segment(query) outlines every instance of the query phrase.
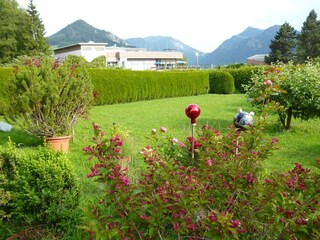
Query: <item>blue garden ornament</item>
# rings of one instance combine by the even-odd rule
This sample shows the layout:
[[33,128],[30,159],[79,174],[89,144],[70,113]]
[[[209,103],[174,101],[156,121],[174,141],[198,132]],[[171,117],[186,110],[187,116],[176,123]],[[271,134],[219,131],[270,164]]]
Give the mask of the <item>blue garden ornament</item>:
[[238,112],[235,116],[233,122],[235,127],[240,129],[241,130],[245,130],[249,127],[253,126],[253,117],[255,113],[253,112],[247,113],[249,112],[242,111],[241,107],[240,109],[239,107]]

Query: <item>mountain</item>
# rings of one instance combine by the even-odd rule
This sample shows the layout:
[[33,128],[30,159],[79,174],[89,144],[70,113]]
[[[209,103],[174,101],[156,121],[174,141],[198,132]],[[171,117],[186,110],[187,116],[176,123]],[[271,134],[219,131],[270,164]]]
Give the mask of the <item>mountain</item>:
[[268,54],[270,51],[269,46],[271,41],[275,36],[281,27],[277,25],[264,29],[249,27],[239,34],[233,36],[229,39],[225,40],[217,49],[210,53],[204,53],[183,43],[178,40],[168,36],[151,36],[143,38],[131,38],[124,40],[107,31],[95,28],[82,20],[77,20],[56,33],[48,37],[48,43],[53,46],[60,47],[83,42],[94,41],[92,42],[106,43],[110,46],[127,47],[136,47],[154,51],[173,50],[183,52],[184,56],[188,62],[189,65],[198,65],[206,67],[226,65],[236,63],[245,63],[248,57],[258,54]]
[[229,39],[224,41],[217,49],[212,52],[207,54],[201,60],[199,65],[210,67],[208,66],[226,65],[236,63],[245,63],[247,58],[253,55],[258,54],[269,54],[270,50],[269,46],[271,41],[275,36],[280,29],[280,25],[275,25],[264,30],[255,28],[249,27],[239,34],[233,36]]
[[56,33],[48,37],[48,41],[49,45],[55,46],[59,47],[66,46],[78,43],[85,43],[91,41],[99,43],[106,43],[110,46],[116,45],[120,47],[134,47],[126,42],[126,41],[116,36],[111,33],[104,30],[100,30],[94,27],[82,20],[77,20],[67,26]]
[[[151,51],[163,51],[167,50],[169,51],[171,50],[183,52],[184,56],[190,65],[196,65],[198,60],[199,62],[201,59],[206,54],[189,46],[174,38],[166,36],[148,36],[150,37],[140,38],[132,38],[126,39],[126,42],[139,48],[144,48]],[[198,57],[197,58],[196,53],[198,53]]]

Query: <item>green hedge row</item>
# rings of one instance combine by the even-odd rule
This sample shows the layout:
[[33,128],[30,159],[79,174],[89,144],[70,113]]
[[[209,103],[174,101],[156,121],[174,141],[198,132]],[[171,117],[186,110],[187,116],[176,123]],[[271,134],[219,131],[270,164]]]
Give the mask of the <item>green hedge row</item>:
[[235,87],[237,91],[243,93],[245,92],[243,86],[244,85],[246,85],[250,83],[250,79],[254,72],[255,73],[261,67],[259,66],[249,66],[245,65],[238,68],[227,68],[223,70],[226,71],[232,75],[234,79],[234,81]]
[[0,115],[4,114],[3,113],[3,107],[5,103],[6,105],[6,100],[5,100],[7,85],[10,78],[13,73],[13,68],[9,68],[5,67],[6,68],[1,67],[0,70],[0,105]]
[[136,71],[113,69],[89,69],[89,73],[93,82],[98,105],[130,102],[144,100],[157,99],[171,97],[177,97],[197,95],[205,94],[209,92],[208,72],[202,71],[188,71],[184,72],[178,71],[158,72],[152,71]]
[[209,90],[210,93],[219,94],[230,94],[234,92],[235,91],[235,87],[234,80],[233,76],[229,73],[225,71],[217,70],[210,72],[209,76],[210,92]]
[[[234,80],[235,89],[239,92],[244,92],[243,85],[249,84],[252,74],[260,67],[254,66],[243,66],[238,68],[223,68],[211,71],[166,71],[162,72],[154,71],[136,71],[117,69],[101,69],[97,68],[88,70],[94,85],[96,100],[96,104],[100,105],[121,103],[162,98],[198,95],[210,93],[232,93],[233,89],[225,90],[214,89],[218,86],[212,83],[209,76],[212,72],[219,71],[225,71],[231,74]],[[3,114],[3,107],[5,103],[5,93],[6,85],[12,73],[13,68],[0,68],[0,114]]]

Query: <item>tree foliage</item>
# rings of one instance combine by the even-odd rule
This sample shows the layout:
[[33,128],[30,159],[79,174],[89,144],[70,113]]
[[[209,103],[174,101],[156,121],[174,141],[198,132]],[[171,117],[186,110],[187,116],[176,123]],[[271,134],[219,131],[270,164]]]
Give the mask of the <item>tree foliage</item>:
[[294,58],[294,53],[293,51],[296,45],[295,39],[296,37],[296,32],[294,28],[288,23],[286,21],[280,28],[275,37],[271,42],[269,46],[271,50],[270,54],[265,59],[266,63],[271,64],[269,63],[280,61],[284,63],[288,62]]
[[48,55],[52,53],[46,39],[44,36],[45,32],[44,26],[35,5],[33,4],[33,0],[30,0],[27,10],[19,8],[17,2],[14,0],[0,0],[0,63],[10,63],[15,58],[21,55],[25,55],[32,56],[40,53]]
[[47,41],[45,37],[45,29],[39,14],[32,0],[30,0],[28,7],[22,19],[24,23],[21,28],[18,41],[20,46],[19,50],[21,55],[25,55],[32,56],[36,55],[40,53],[47,55],[51,54],[50,46],[49,46]]
[[320,22],[317,18],[317,13],[313,9],[309,14],[306,20],[303,24],[301,32],[298,36],[297,47],[297,55],[300,62],[303,62],[309,58],[314,58],[320,56]]
[[247,87],[247,96],[253,105],[260,107],[264,111],[272,109],[278,113],[280,121],[285,129],[290,129],[292,117],[306,120],[320,118],[320,62],[313,61],[309,61],[304,64],[295,66],[292,61],[286,64],[279,63],[267,69],[262,69],[261,72],[255,73],[252,77],[252,85]]
[[14,0],[0,0],[0,63],[4,63],[8,62],[13,58],[17,56],[17,43],[16,34],[18,30],[18,21],[20,14],[21,16],[21,11],[19,11],[17,2]]

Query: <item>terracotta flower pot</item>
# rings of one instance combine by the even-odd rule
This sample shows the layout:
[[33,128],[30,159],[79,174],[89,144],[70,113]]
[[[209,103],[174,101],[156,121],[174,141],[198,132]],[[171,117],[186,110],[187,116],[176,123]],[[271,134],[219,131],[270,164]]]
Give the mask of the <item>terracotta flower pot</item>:
[[46,140],[47,145],[51,147],[53,150],[57,151],[68,152],[69,148],[69,144],[71,136],[61,136],[59,137],[47,137]]

